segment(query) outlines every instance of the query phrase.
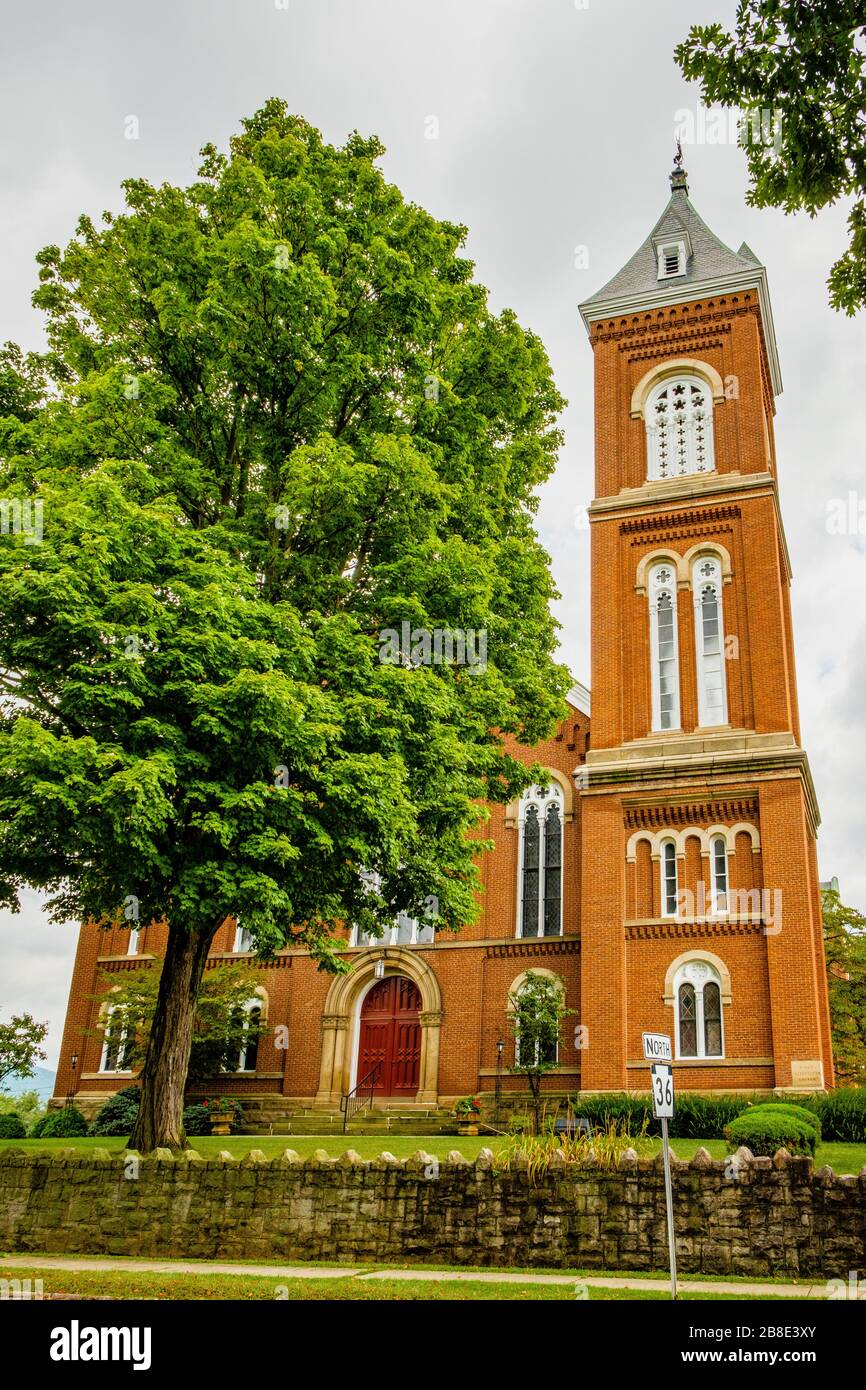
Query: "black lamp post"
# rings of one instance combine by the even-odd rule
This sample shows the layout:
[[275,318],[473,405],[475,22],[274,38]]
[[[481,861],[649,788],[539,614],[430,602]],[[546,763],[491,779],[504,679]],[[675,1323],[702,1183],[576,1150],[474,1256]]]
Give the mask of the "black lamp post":
[[502,1075],[502,1061],[504,1044],[501,1035],[497,1042],[497,1064],[495,1086],[495,1122],[498,1126],[500,1120],[501,1091]]
[[75,1051],[71,1056],[70,1061],[71,1070],[70,1087],[66,1096],[66,1106],[71,1107],[74,1100],[76,1071],[79,1055]]

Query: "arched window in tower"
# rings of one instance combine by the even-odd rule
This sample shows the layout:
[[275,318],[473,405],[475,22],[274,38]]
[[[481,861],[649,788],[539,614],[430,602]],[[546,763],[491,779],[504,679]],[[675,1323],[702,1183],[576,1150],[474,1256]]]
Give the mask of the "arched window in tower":
[[661,846],[660,866],[661,872],[661,898],[662,912],[664,916],[676,916],[678,912],[678,873],[676,849],[676,843],[672,840],[665,840]]
[[698,725],[709,727],[727,723],[726,680],[724,662],[724,638],[721,565],[717,557],[704,555],[695,561],[692,571],[692,583],[695,607],[695,638],[697,661],[698,699]]
[[712,410],[712,395],[707,383],[697,376],[681,376],[664,379],[649,393],[644,410],[647,439],[648,479],[654,480],[713,471],[715,467],[714,458]]
[[707,961],[693,960],[682,965],[675,978],[675,996],[677,1012],[677,1057],[682,1058],[723,1057],[723,1029],[721,995],[721,982],[714,966]]
[[714,915],[727,913],[728,878],[727,845],[724,836],[718,835],[711,840],[710,853],[711,909]]
[[533,787],[521,798],[519,819],[520,835],[519,936],[559,936],[562,932],[563,795],[562,790],[552,779],[547,787]]
[[652,667],[652,729],[658,731],[679,729],[680,724],[679,672],[678,655],[676,571],[671,564],[659,564],[650,572],[648,589],[650,606],[650,651]]

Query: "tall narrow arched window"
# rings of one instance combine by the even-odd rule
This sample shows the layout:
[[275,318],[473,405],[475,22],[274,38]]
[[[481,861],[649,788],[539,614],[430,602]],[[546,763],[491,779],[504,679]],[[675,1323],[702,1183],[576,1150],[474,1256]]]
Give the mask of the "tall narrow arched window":
[[721,564],[716,557],[704,555],[695,561],[692,570],[692,584],[694,596],[698,691],[698,721],[701,726],[724,725],[727,721],[726,680],[724,662],[724,637]]
[[710,846],[711,909],[714,915],[727,913],[728,907],[728,871],[727,846],[725,838],[720,834],[712,838]]
[[663,379],[647,397],[644,411],[647,439],[648,479],[655,480],[711,471],[715,469],[713,440],[712,395],[707,383],[697,376],[689,375]]
[[648,589],[650,608],[650,655],[652,670],[652,729],[658,731],[679,729],[680,723],[679,666],[678,650],[676,573],[672,565],[664,563],[652,567],[649,577]]
[[253,998],[246,1003],[243,1007],[242,1041],[239,1053],[237,1071],[253,1071],[257,1070],[259,1032],[262,1015],[261,999]]
[[676,849],[676,843],[672,840],[667,840],[662,843],[660,859],[661,879],[661,898],[662,912],[664,916],[676,916],[678,911],[678,875]]
[[563,795],[562,789],[552,780],[547,787],[533,787],[521,798],[519,819],[520,833],[519,936],[559,936],[562,932]]
[[105,1011],[102,1022],[103,1032],[103,1044],[99,1068],[100,1072],[116,1073],[129,1071],[130,1065],[131,1040],[125,1025],[123,1014],[113,1006],[109,1006]]
[[677,1054],[679,1058],[707,1058],[723,1056],[723,1028],[720,978],[714,966],[704,960],[691,960],[681,967],[675,978],[675,995],[677,1014]]

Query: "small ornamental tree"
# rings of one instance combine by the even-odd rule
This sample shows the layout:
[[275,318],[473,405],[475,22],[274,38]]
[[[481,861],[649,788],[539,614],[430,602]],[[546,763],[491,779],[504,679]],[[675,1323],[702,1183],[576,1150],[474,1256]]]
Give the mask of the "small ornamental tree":
[[515,1063],[509,1070],[526,1076],[532,1100],[535,1132],[539,1134],[541,1126],[541,1077],[557,1067],[562,1025],[565,1018],[575,1011],[566,1008],[561,982],[548,976],[527,971],[519,990],[513,997],[509,1018],[515,1046]]
[[[186,1088],[211,1080],[224,1071],[236,1072],[241,1051],[258,1041],[267,1026],[245,1007],[255,996],[261,978],[254,969],[238,961],[205,971],[197,998]],[[96,998],[110,1010],[112,1035],[125,1038],[123,1049],[126,1068],[137,1073],[145,1061],[150,1030],[156,1010],[160,986],[161,962],[122,974],[104,974],[101,982],[104,988]]]
[[[47,890],[56,920],[166,922],[169,939],[142,1070],[142,1102],[131,1141],[140,1151],[183,1145],[182,1105],[200,983],[214,934],[226,917],[239,915],[262,957],[290,944],[307,949],[323,970],[340,970],[346,922],[379,932],[401,912],[416,916],[435,898],[440,932],[475,919],[484,801],[508,802],[539,774],[505,752],[505,734],[531,745],[550,734],[563,714],[569,675],[556,661],[550,565],[533,529],[538,489],[555,466],[561,405],[542,344],[507,311],[494,315],[461,250],[466,231],[407,203],[376,166],[383,146],[355,134],[338,150],[281,102],[269,100],[222,152],[206,146],[197,180],[185,188],[128,180],[124,214],[82,219],[70,245],[44,249],[36,304],[47,313],[50,351],[38,362],[10,347],[0,362],[0,493],[22,518],[0,541],[0,904],[16,909],[25,883]],[[459,660],[460,641],[436,644],[436,633],[463,633],[476,661]]]
[[46,1054],[41,1045],[48,1032],[49,1024],[37,1022],[29,1012],[11,1016],[10,1022],[0,1021],[0,1089],[9,1077],[25,1078],[33,1075],[37,1063],[45,1059]]
[[743,110],[742,136],[751,183],[748,201],[756,207],[774,206],[789,212],[803,209],[811,215],[841,199],[853,199],[848,218],[850,245],[833,267],[828,280],[832,305],[852,315],[866,304],[866,81],[866,13],[862,0],[739,0],[733,34],[721,22],[694,26],[674,54],[686,78],[700,80],[704,102]]
[[822,893],[823,904],[824,940],[835,1074],[839,1083],[848,1086],[866,1086],[866,918],[857,910],[842,903],[838,891],[827,890]]

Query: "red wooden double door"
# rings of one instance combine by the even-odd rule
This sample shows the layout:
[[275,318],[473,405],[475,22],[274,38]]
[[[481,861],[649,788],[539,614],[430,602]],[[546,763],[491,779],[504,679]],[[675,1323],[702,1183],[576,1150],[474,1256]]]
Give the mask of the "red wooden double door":
[[412,1098],[418,1089],[420,1056],[420,1031],[419,1012],[421,1004],[420,991],[412,981],[403,976],[391,976],[377,982],[368,992],[363,1001],[361,1010],[358,1071],[357,1078],[359,1082],[379,1063],[379,1070],[374,1089],[379,1095]]

